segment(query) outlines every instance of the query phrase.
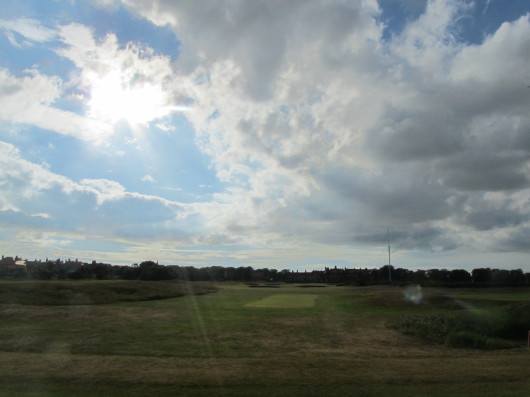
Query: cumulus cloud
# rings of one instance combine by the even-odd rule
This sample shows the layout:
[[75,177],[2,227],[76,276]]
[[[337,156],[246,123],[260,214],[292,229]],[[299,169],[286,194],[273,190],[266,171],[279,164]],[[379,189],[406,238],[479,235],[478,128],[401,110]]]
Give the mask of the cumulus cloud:
[[[149,97],[153,107],[128,104],[139,124],[160,123],[173,112],[194,108],[183,115],[194,129],[196,146],[210,158],[217,177],[226,189],[213,193],[208,201],[185,204],[128,191],[123,183],[102,178],[74,181],[24,159],[14,146],[1,142],[0,209],[13,229],[27,223],[37,232],[47,228],[72,234],[65,241],[87,234],[105,233],[109,238],[189,241],[198,244],[252,244],[289,251],[290,247],[335,246],[384,245],[387,225],[392,229],[393,240],[408,250],[443,251],[466,249],[528,251],[525,241],[530,225],[530,90],[530,21],[528,15],[502,25],[482,42],[472,45],[460,40],[458,21],[474,7],[472,2],[460,0],[403,1],[402,6],[417,15],[392,35],[386,35],[379,2],[372,0],[354,2],[313,0],[271,1],[220,0],[195,2],[167,0],[120,0],[127,9],[159,26],[170,25],[181,44],[176,62],[137,43],[120,43],[112,32],[98,39],[89,27],[76,23],[47,28],[32,20],[0,21],[1,27],[13,45],[24,46],[52,39],[54,53],[76,65],[68,81],[30,69],[20,76],[0,69],[0,119],[14,123],[26,123],[89,141],[103,142],[114,133],[114,123],[128,114],[111,104],[121,101],[99,102],[113,92],[116,99]],[[57,108],[58,99],[75,96],[84,107],[83,115]],[[100,6],[118,7],[116,0],[97,0]],[[154,183],[154,178],[146,174],[140,181]]]
[[[388,224],[411,247],[447,250],[468,244],[488,244],[502,239],[500,235],[483,235],[484,230],[503,230],[515,236],[528,225],[528,210],[517,204],[529,193],[529,139],[530,130],[528,80],[530,22],[527,15],[503,26],[477,46],[460,42],[457,21],[474,5],[460,0],[430,0],[417,19],[408,22],[402,30],[384,41],[378,2],[307,1],[271,2],[218,1],[194,3],[160,0],[147,3],[135,0],[121,1],[129,9],[158,25],[170,24],[181,43],[181,53],[174,70],[186,82],[186,95],[194,101],[195,111],[187,116],[195,127],[199,148],[212,157],[219,179],[235,186],[201,208],[212,229],[231,236],[250,230],[272,236],[340,244],[375,242]],[[503,200],[493,199],[489,192],[504,194]],[[409,7],[419,7],[418,2],[410,2]]]
[[169,83],[176,85],[169,57],[155,55],[152,49],[137,43],[127,42],[124,47],[119,43],[115,34],[110,33],[98,41],[89,27],[76,23],[59,27],[59,34],[65,46],[56,49],[57,54],[73,62],[79,70],[77,78],[71,82],[85,99],[89,117],[97,120],[112,123],[122,120],[131,123],[146,124],[165,117],[176,111],[185,111],[190,109],[182,101],[186,99],[175,90],[171,93],[163,89]]
[[55,131],[61,134],[73,136],[84,140],[98,142],[110,134],[111,130],[108,125],[96,120],[91,120],[72,112],[63,110],[53,106],[54,102],[59,99],[63,92],[63,81],[55,76],[47,76],[40,73],[36,70],[27,70],[24,76],[16,77],[5,69],[0,69],[0,120],[9,122],[34,125],[40,128]]
[[156,183],[156,182],[155,178],[148,174],[145,174],[141,179],[142,182]]
[[0,26],[6,35],[11,44],[16,47],[27,47],[31,46],[35,43],[40,43],[49,41],[55,38],[57,34],[55,30],[44,26],[40,22],[33,19],[25,18],[17,18],[19,19],[9,20],[0,19]]
[[[95,39],[93,30],[85,25],[74,23],[47,28],[42,26],[38,21],[30,19],[19,19],[11,21],[0,20],[0,25],[14,46],[21,46],[12,37],[14,32],[25,38],[23,43],[54,41],[50,46],[57,55],[72,62],[77,67],[65,82],[61,77],[42,74],[36,66],[16,76],[6,69],[0,69],[0,120],[31,125],[100,144],[105,143],[114,132],[114,124],[122,120],[134,124],[146,124],[163,118],[173,113],[189,110],[184,97],[175,90],[168,92],[162,88],[174,79],[169,57],[155,55],[152,49],[137,43],[126,43],[124,49],[112,32],[100,40]],[[56,102],[67,99],[82,109],[76,113],[61,108]]]

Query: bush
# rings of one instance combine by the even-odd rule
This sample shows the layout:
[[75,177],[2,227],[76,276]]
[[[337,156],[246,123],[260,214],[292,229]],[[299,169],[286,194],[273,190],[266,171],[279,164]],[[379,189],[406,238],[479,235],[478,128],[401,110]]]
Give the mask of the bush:
[[414,315],[403,317],[393,324],[392,327],[407,335],[417,337],[425,341],[432,343],[443,343],[448,335],[454,330],[465,329],[469,327],[466,317],[459,313],[455,313],[450,315]]
[[446,337],[445,344],[448,346],[458,348],[470,348],[486,350],[490,350],[512,348],[518,346],[513,342],[497,338],[490,338],[483,335],[468,331],[463,330],[461,331],[452,332]]
[[463,348],[491,349],[510,348],[517,345],[514,341],[524,341],[530,328],[530,303],[517,303],[506,307],[487,310],[480,310],[432,315],[419,315],[403,317],[390,326],[403,333],[420,339],[430,343],[444,343],[449,346]]
[[449,333],[445,340],[445,344],[451,347],[462,348],[476,348],[483,349],[489,344],[487,343],[488,339],[481,335],[469,331],[461,330],[459,331],[454,331]]
[[500,337],[511,339],[522,339],[526,338],[530,329],[530,303],[521,303],[512,305],[506,310],[505,320],[498,331]]

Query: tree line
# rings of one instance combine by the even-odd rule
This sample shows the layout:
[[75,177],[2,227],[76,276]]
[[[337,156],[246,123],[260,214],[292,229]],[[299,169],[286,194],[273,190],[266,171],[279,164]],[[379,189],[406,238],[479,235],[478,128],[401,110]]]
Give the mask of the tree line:
[[328,268],[306,272],[261,268],[255,269],[249,266],[234,267],[214,266],[202,267],[171,265],[161,265],[153,261],[146,261],[131,266],[115,265],[97,262],[86,263],[75,260],[20,261],[19,258],[2,258],[0,262],[0,277],[18,279],[51,280],[109,280],[113,279],[154,281],[161,280],[208,281],[263,282],[328,283],[361,285],[384,284],[415,284],[439,286],[530,286],[530,273],[526,273],[519,269],[511,270],[488,268],[476,268],[470,272],[464,269],[451,269],[410,270],[391,266],[386,265],[380,268]]

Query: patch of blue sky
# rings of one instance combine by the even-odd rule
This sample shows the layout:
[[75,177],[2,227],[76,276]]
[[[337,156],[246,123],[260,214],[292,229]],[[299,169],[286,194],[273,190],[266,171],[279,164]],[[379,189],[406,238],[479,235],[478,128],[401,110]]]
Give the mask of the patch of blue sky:
[[88,107],[86,103],[82,100],[75,97],[79,94],[76,88],[65,88],[62,96],[58,98],[53,104],[53,107],[70,112],[83,116],[86,115]]
[[88,145],[84,142],[74,137],[58,134],[52,131],[32,126],[21,126],[16,134],[7,134],[0,127],[0,139],[15,145],[20,151],[21,157],[28,161],[38,164],[45,164],[49,171],[62,175],[76,182],[82,179],[91,179],[108,178],[109,171],[114,165],[112,161],[114,157],[108,148],[100,148]]
[[176,122],[175,118],[184,118],[176,115],[173,122],[181,127],[177,130],[167,131],[154,127],[145,130],[135,139],[134,133],[126,123],[120,123],[115,126],[115,134],[105,146],[89,145],[74,137],[58,134],[52,131],[32,126],[17,125],[17,134],[9,133],[10,126],[4,123],[0,127],[0,140],[13,144],[20,150],[22,158],[28,161],[45,166],[51,172],[65,176],[75,182],[79,182],[83,179],[106,179],[116,181],[125,187],[127,191],[153,195],[181,202],[198,202],[209,201],[214,193],[224,190],[225,184],[219,181],[208,157],[195,146],[193,130],[184,121]]
[[168,56],[174,60],[178,57],[180,43],[174,33],[169,26],[157,26],[142,18],[138,18],[121,6],[111,7],[102,7],[86,1],[53,1],[31,0],[2,0],[2,18],[7,19],[28,18],[35,19],[45,26],[50,27],[72,23],[78,23],[89,26],[93,29],[96,37],[102,38],[111,33],[116,35],[121,45],[131,42],[140,43],[153,49],[155,54]]
[[22,45],[25,39],[19,34],[15,32],[9,32],[21,46],[14,45],[8,38],[7,32],[0,32],[0,67],[7,68],[12,74],[20,76],[23,70],[37,68],[42,74],[49,75],[58,75],[63,76],[71,69],[72,63],[56,55],[53,51],[49,49],[49,43],[38,43],[32,42],[27,45]]
[[386,41],[392,38],[392,37],[400,34],[408,22],[418,19],[424,12],[428,1],[422,0],[379,0],[379,4],[381,9],[381,14],[378,20],[386,26],[383,32],[383,39]]
[[[516,20],[530,12],[530,1],[526,0],[463,0],[469,6],[457,20],[453,27],[453,33],[458,41],[473,44],[481,44],[487,36],[495,33],[504,22],[512,22]],[[428,2],[424,0],[378,0],[382,11],[379,19],[385,26],[382,37],[386,41],[400,34],[408,22],[418,19],[424,13]]]
[[461,19],[458,24],[460,32],[461,38],[465,41],[472,44],[481,44],[487,36],[495,33],[504,22],[512,22],[519,19],[522,16],[530,13],[530,1],[526,0],[475,0],[474,5],[471,10],[471,16]]
[[9,19],[23,17],[39,19],[43,15],[52,15],[60,6],[59,2],[55,1],[29,0],[2,0],[1,8],[2,18]]
[[111,33],[115,34],[118,39],[119,43],[123,46],[130,42],[139,43],[145,46],[152,48],[157,55],[169,56],[174,61],[178,56],[180,43],[174,33],[169,26],[157,26],[153,24],[145,19],[136,17],[121,6],[108,8],[100,7],[95,7],[86,2],[76,2],[70,6],[74,7],[67,14],[77,22],[91,26],[94,30],[96,37],[102,38]]
[[[19,126],[16,134],[9,133],[7,127],[0,125],[0,140],[13,144],[19,149],[23,159],[46,167],[50,172],[61,175],[77,183],[84,179],[106,179],[116,181],[130,191],[137,191],[139,182],[146,172],[145,165],[140,159],[141,155],[138,150],[133,147],[123,152],[120,147],[112,144],[102,146],[88,145],[84,142],[74,137],[61,135],[51,131],[32,126]],[[140,191],[140,193],[149,193]]]
[[208,116],[208,121],[212,121],[218,119],[220,116],[220,112],[217,110],[216,109],[213,113]]
[[[176,199],[189,202],[206,200],[214,193],[224,189],[224,184],[218,180],[215,170],[212,166],[210,158],[199,150],[195,142],[195,135],[191,127],[182,115],[176,115],[171,118],[171,123],[175,129],[167,131],[154,127],[147,131],[146,139],[140,142],[142,160],[145,166],[146,174],[150,175],[156,182],[155,186],[159,194],[169,199]],[[143,182],[144,188],[147,183]]]
[[115,181],[124,186],[127,191],[153,195],[180,202],[198,202],[210,200],[213,193],[223,190],[225,186],[217,178],[209,157],[199,151],[194,142],[194,135],[191,127],[187,126],[182,116],[173,116],[173,124],[180,127],[176,130],[166,131],[155,126],[143,129],[137,136],[125,122],[115,124],[115,135],[103,146],[88,145],[84,142],[72,137],[57,134],[53,132],[32,127],[25,128],[17,134],[6,140],[20,148],[23,157],[30,161],[47,164],[51,172],[57,173],[77,182],[83,179],[107,179]]
[[[72,72],[73,68],[72,62],[59,56],[52,50],[48,47],[50,43],[34,43],[30,46],[15,47],[8,39],[6,35],[0,33],[0,67],[8,70],[10,74],[19,78],[27,76],[29,70],[34,70],[43,75],[50,76],[58,76],[62,81],[66,83],[68,74]],[[67,87],[65,93],[53,103],[54,107],[65,110],[74,112],[78,114],[83,114],[85,110],[84,105],[80,102],[72,99],[69,94]],[[11,34],[19,35],[16,32]]]

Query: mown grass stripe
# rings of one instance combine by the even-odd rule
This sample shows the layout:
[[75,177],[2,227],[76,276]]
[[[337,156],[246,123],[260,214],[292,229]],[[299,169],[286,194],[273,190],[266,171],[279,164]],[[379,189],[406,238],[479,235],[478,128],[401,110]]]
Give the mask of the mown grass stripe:
[[317,299],[318,295],[314,294],[276,294],[261,298],[257,301],[252,302],[245,305],[245,307],[262,308],[304,308],[313,307]]

